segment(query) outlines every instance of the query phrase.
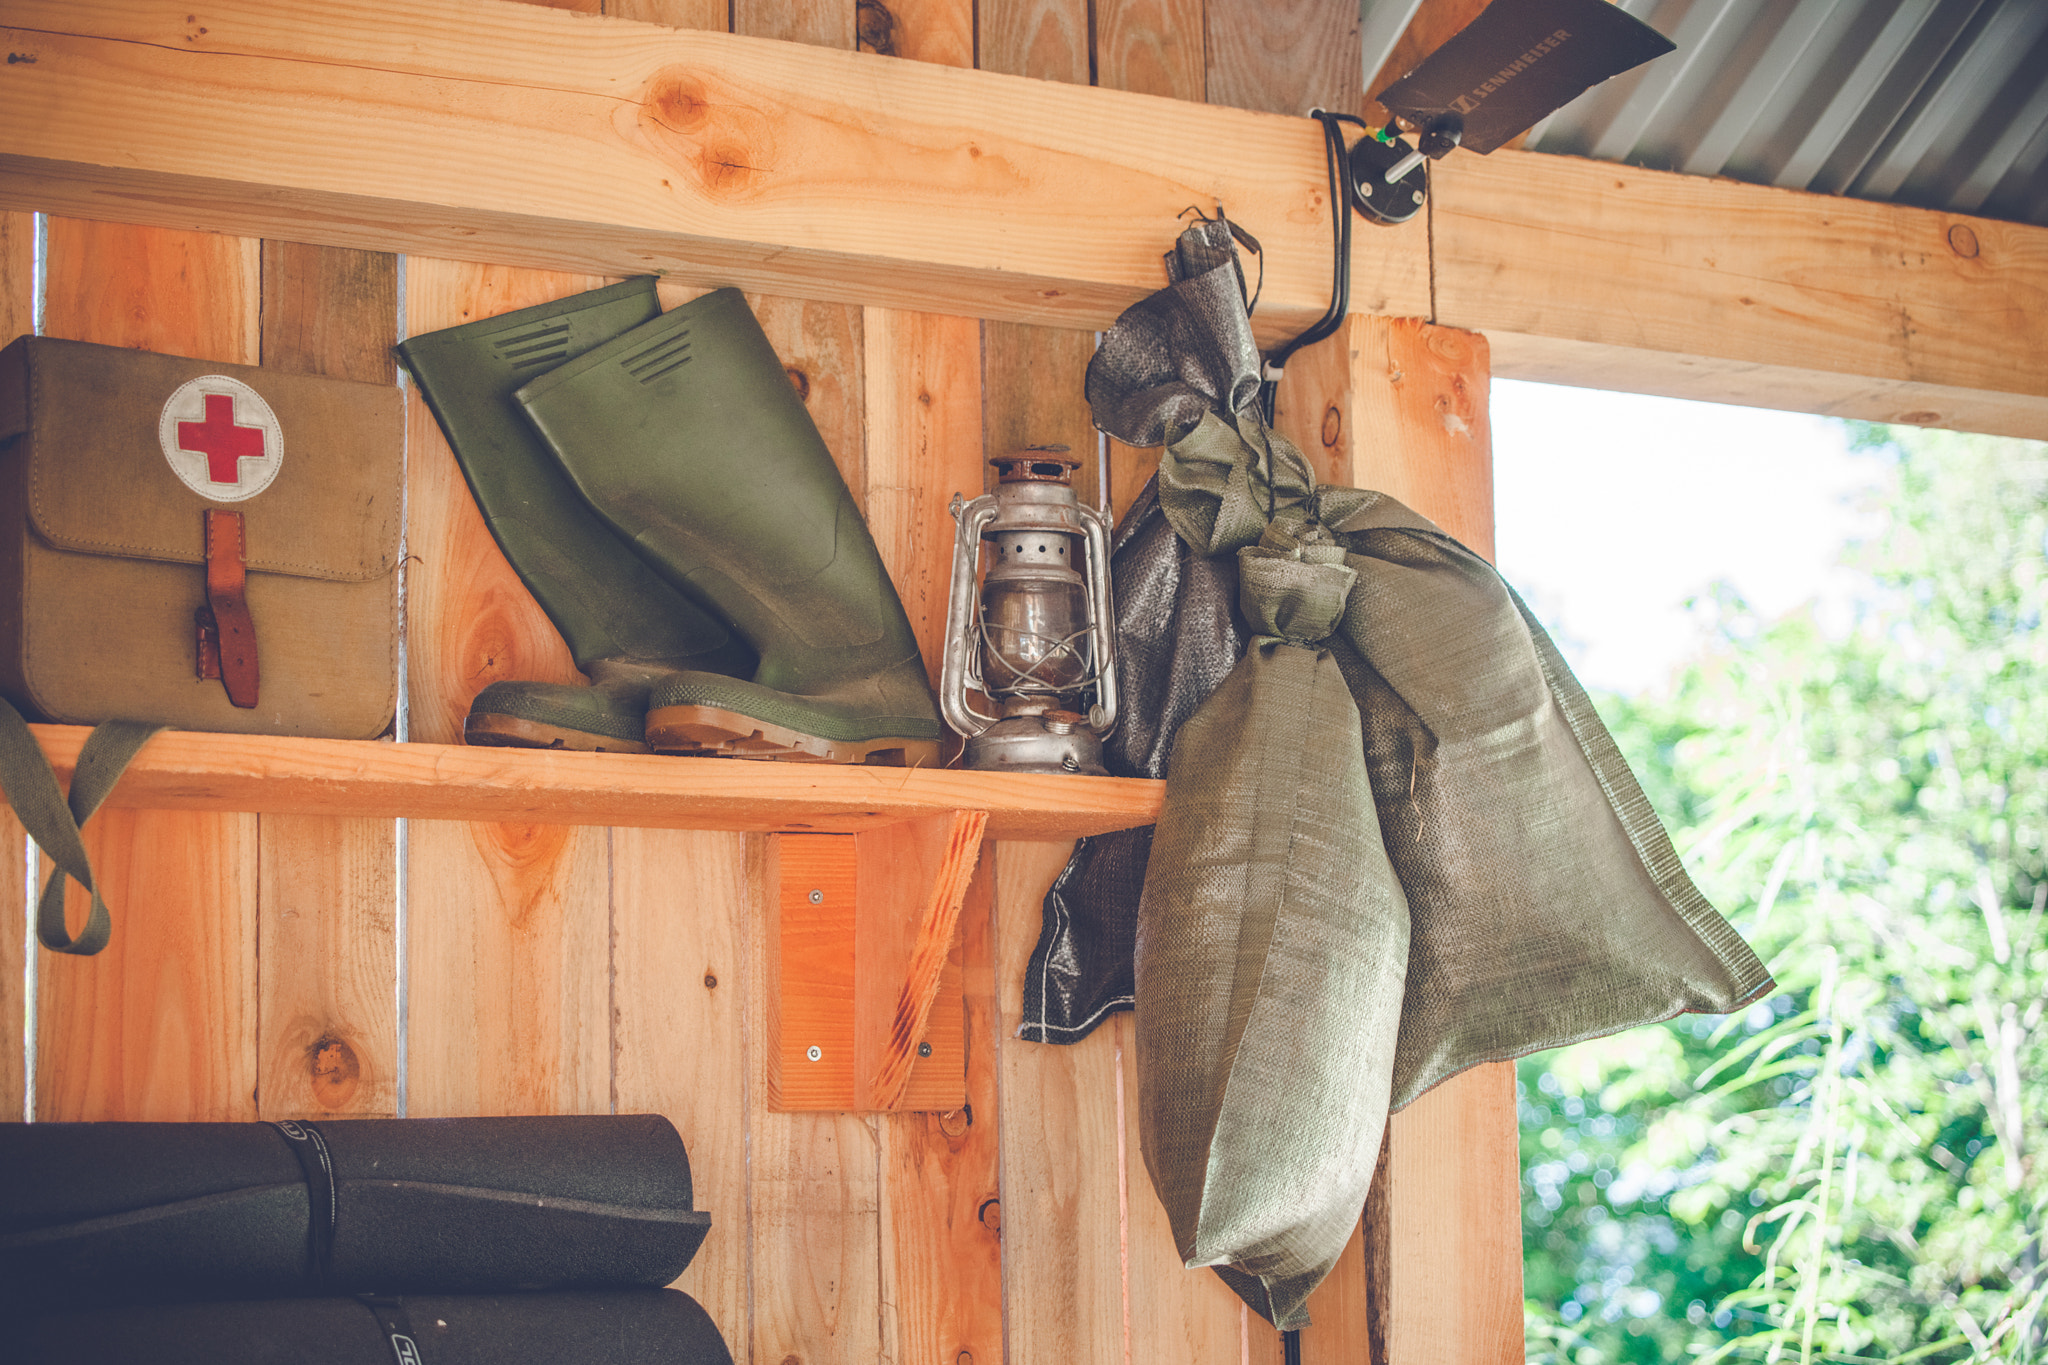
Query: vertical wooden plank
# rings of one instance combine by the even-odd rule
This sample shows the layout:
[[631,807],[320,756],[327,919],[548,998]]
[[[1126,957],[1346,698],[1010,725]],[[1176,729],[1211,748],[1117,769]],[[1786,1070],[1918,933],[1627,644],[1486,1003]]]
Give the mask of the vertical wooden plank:
[[1336,1265],[1306,1303],[1312,1324],[1301,1330],[1301,1360],[1307,1365],[1373,1365],[1382,1358],[1372,1353],[1366,1245],[1362,1226],[1355,1227]]
[[[863,1365],[882,1356],[880,1121],[846,1114],[787,1114],[767,1112],[767,1049],[757,1047],[749,1061],[749,1232],[753,1282],[751,1339],[732,1339],[736,1354],[777,1365],[792,1357],[805,1365]],[[749,301],[808,408],[857,502],[867,498],[863,319],[856,307],[751,296]],[[731,23],[735,33],[851,50],[857,45],[855,0],[787,4],[772,0],[732,0]],[[750,842],[750,879],[757,908],[775,884],[772,840]],[[756,913],[749,928],[752,962],[767,963],[772,917]],[[751,1037],[767,1037],[766,990],[755,989],[747,1005]]]
[[611,1104],[607,830],[551,825],[408,821],[408,1115],[423,1117],[607,1112]]
[[856,0],[756,0],[731,0],[731,31],[745,35],[847,50],[857,48]]
[[1512,1063],[1491,1063],[1456,1076],[1394,1116],[1392,1130],[1391,1307],[1387,1356],[1394,1361],[1455,1360],[1483,1365],[1504,1365],[1524,1359],[1519,1163]]
[[[1206,1269],[1188,1269],[1182,1263],[1165,1210],[1153,1189],[1142,1156],[1139,1108],[1139,1058],[1134,1015],[1118,1013],[1107,1027],[1115,1028],[1119,1052],[1128,1208],[1127,1237],[1131,1359],[1134,1365],[1177,1365],[1181,1362],[1215,1365],[1247,1359],[1278,1362],[1279,1334],[1255,1316],[1219,1276]],[[1247,1349],[1255,1339],[1259,1345],[1256,1354]]]
[[[1511,1064],[1497,1062],[1455,1076],[1393,1118],[1390,1131],[1387,1251],[1391,1294],[1386,1326],[1388,1357],[1396,1361],[1451,1359],[1483,1363],[1519,1360],[1522,1354],[1518,1133]],[[1351,395],[1356,483],[1390,493],[1486,557],[1493,552],[1488,353],[1484,337],[1411,319],[1353,317],[1341,335],[1353,357]]]
[[952,496],[977,497],[983,489],[979,324],[973,319],[868,308],[864,321],[868,466],[867,520],[915,631],[930,675],[939,676],[955,526],[948,510]]
[[1082,85],[1092,84],[1093,60],[1088,0],[983,0],[977,7],[977,65],[982,69]]
[[234,363],[257,363],[259,356],[260,243],[256,239],[49,217],[43,330],[48,335]]
[[[1124,1173],[1128,1200],[1128,1285],[1131,1360],[1279,1360],[1279,1335],[1249,1312],[1215,1274],[1182,1268],[1166,1220],[1143,1163],[1136,1113],[1135,1033],[1127,1015],[1112,1021],[1121,1054],[1125,1131]],[[1096,5],[1096,81],[1100,85],[1197,102],[1231,103],[1227,85],[1215,89],[1214,31],[1204,16],[1221,0],[1104,0]],[[1160,450],[1134,448],[1112,439],[1107,444],[1109,502],[1120,517],[1157,468]],[[1181,224],[1160,224],[1160,251],[1169,250]]]
[[748,997],[758,979],[746,951],[759,888],[749,879],[748,835],[620,828],[613,831],[614,1019],[612,1039],[615,1113],[665,1113],[678,1128],[690,1158],[695,1204],[712,1214],[712,1230],[677,1285],[703,1304],[729,1344],[743,1359],[749,1336],[747,1073],[750,1051],[746,1023]]
[[951,0],[860,0],[857,13],[858,45],[862,51],[951,66],[972,68],[975,64],[974,4]]
[[862,311],[859,307],[749,294],[747,299],[819,430],[856,502],[865,504],[867,490]]
[[968,1092],[966,1104],[953,1112],[884,1114],[879,1121],[883,1142],[883,1246],[885,1344],[898,1362],[1001,1362],[1004,1312],[1000,1204],[992,1218],[984,1212],[999,1197],[998,1100],[990,1024],[993,977],[988,938],[992,906],[992,859],[983,857],[961,909],[968,933],[962,958],[975,972],[974,1005],[968,1020]]
[[[750,1221],[754,1313],[750,1343],[733,1340],[736,1355],[776,1365],[794,1357],[802,1365],[863,1365],[883,1357],[879,1120],[844,1114],[784,1114],[767,1112],[767,1049],[758,1047],[749,1061]],[[749,298],[857,500],[867,498],[863,319],[860,308],[774,298]],[[856,0],[732,0],[733,32],[849,50],[856,46]],[[750,840],[749,876],[758,908],[776,882],[771,839]],[[757,912],[750,927],[751,961],[767,962],[773,918]],[[767,1037],[766,990],[754,989],[747,1004],[751,1037]]]
[[[1003,1013],[997,1034],[1003,1113],[1000,1222],[1007,1293],[1008,1360],[1019,1362],[1059,1361],[1079,1365],[1124,1365],[1131,1358],[1123,1264],[1124,1173],[1118,1103],[1118,1029],[1110,1022],[1073,1046],[1048,1046],[1017,1039],[1025,967],[1040,935],[1042,897],[1071,855],[1073,843],[1004,842],[996,845],[995,919],[998,987]],[[1149,1185],[1130,1193],[1149,1198]]]
[[729,18],[728,0],[603,0],[603,13],[616,17],[686,29],[705,29],[725,31]]
[[1210,103],[1304,117],[1314,107],[1356,114],[1363,105],[1359,11],[1356,5],[1329,4],[1322,0],[1206,0],[1206,100]]
[[[37,1034],[37,1119],[49,1121],[236,1121],[256,1118],[256,860],[254,815],[207,815],[184,819],[167,812],[108,810],[95,816],[86,837],[96,879],[114,915],[114,939],[96,958],[40,953]],[[70,913],[74,932],[86,910],[74,888]]]
[[[867,1365],[882,1358],[881,1219],[877,1120],[837,1113],[776,1114],[768,1111],[768,1049],[752,1048],[748,1059],[749,1239],[752,1268],[752,1360],[781,1365],[792,1357],[804,1365]],[[779,880],[775,840],[762,836],[747,841],[749,901],[756,909],[748,924],[749,961],[766,964],[774,950],[775,916],[758,912]],[[765,989],[750,988],[746,1005],[749,1038],[768,1039],[772,1004]],[[744,1359],[748,1343],[734,1340],[735,1355]]]
[[[258,820],[260,980],[258,1019],[259,1112],[264,1118],[381,1117],[397,1112],[396,830],[391,821],[262,814]],[[266,241],[262,248],[262,362],[268,368],[383,384],[396,382],[391,353],[397,326],[397,260],[390,254]]]
[[33,331],[35,299],[34,257],[36,232],[36,214],[26,212],[0,211],[0,345]]
[[[25,1118],[27,1010],[26,909],[23,890],[26,849],[25,835],[10,809],[0,816],[0,911],[0,1122]],[[0,343],[33,331],[35,297],[34,262],[36,219],[34,213],[0,212]]]
[[1347,424],[1355,433],[1352,446],[1358,461],[1355,483],[1393,495],[1490,560],[1493,553],[1493,497],[1489,407],[1489,352],[1483,335],[1418,320],[1355,316],[1345,324],[1352,363],[1351,414]]
[[[1093,332],[993,322],[983,323],[983,381],[986,452],[991,458],[1035,445],[1064,445],[1081,464],[1073,479],[1078,498],[1088,505],[1100,505],[1105,494],[1098,440],[1085,399],[1083,377],[1094,348]],[[979,63],[982,69],[1078,84],[1088,84],[1092,69],[1087,7],[1084,0],[1001,0],[979,6]]]
[[1194,102],[1203,101],[1207,67],[1203,0],[1094,0],[1096,85]]
[[[994,1362],[1003,1359],[1003,1274],[1000,1236],[980,1215],[1000,1181],[999,1110],[993,1038],[969,1028],[968,1105],[950,1114],[891,1114],[880,1119],[884,1216],[882,1251],[885,1348],[897,1362]],[[946,509],[954,496],[975,497],[984,489],[980,325],[970,319],[868,309],[864,316],[868,451],[867,516],[934,679],[940,675],[954,528]],[[952,66],[974,65],[974,5],[957,0],[899,0],[888,9],[862,4],[862,47]],[[962,912],[970,925],[991,915],[991,886],[986,863],[974,880]],[[957,959],[988,988],[990,938],[978,933]],[[877,14],[891,15],[885,47],[873,40]]]
[[983,322],[983,379],[986,455],[993,458],[1031,446],[1064,445],[1081,464],[1073,478],[1077,496],[1085,505],[1099,505],[1103,496],[1099,443],[1084,393],[1085,371],[1094,351],[1094,333],[997,322]]
[[[868,309],[864,318],[868,467],[867,518],[933,676],[937,678],[950,577],[953,523],[946,511],[953,495],[977,496],[983,487],[979,325],[972,319]],[[883,1189],[887,1206],[882,1244],[885,1343],[898,1359],[999,1359],[1002,1348],[1001,1248],[975,1213],[998,1177],[996,1094],[985,1078],[994,1056],[985,1046],[969,1052],[970,1093],[984,1096],[970,1120],[896,1115],[881,1119]],[[962,913],[986,915],[986,900]],[[969,958],[966,971],[984,969]]]
[[[610,1104],[608,833],[601,828],[413,821],[407,826],[408,1113],[419,1115],[603,1112]],[[462,719],[474,694],[498,678],[581,682],[563,643],[488,534],[442,434],[415,390],[408,407],[408,655],[411,739],[459,744]],[[407,335],[414,335],[602,286],[601,278],[412,258],[407,263]]]
[[1331,336],[1296,353],[1287,364],[1276,394],[1274,427],[1303,450],[1319,482],[1349,485],[1352,481],[1351,456],[1355,443],[1355,404],[1351,392],[1354,357],[1352,343],[1359,333],[1357,327],[1346,324]]
[[[487,531],[444,436],[416,389],[408,389],[408,573],[406,583],[410,739],[416,742],[462,743],[462,722],[475,695],[492,682],[514,678],[570,683],[583,681],[563,642]],[[414,336],[604,286],[605,278],[411,257],[406,264],[406,333]]]
[[[1095,81],[1100,86],[1195,102],[1204,100],[1205,71],[1204,0],[1095,0]],[[1156,470],[1160,451],[1106,441],[1106,490],[1113,517],[1121,518]],[[1160,251],[1168,251],[1179,224],[1160,224]],[[1168,282],[1162,268],[1159,282],[1162,287]]]
[[[748,1091],[759,1035],[748,1034],[749,1000],[761,994],[760,958],[750,956],[752,925],[761,915],[759,836],[621,828],[611,834],[613,957],[612,1071],[615,1112],[663,1112],[677,1125],[691,1159],[695,1201],[713,1215],[712,1232],[676,1285],[702,1303],[739,1359],[748,1358],[753,1337],[753,1239],[750,1215],[750,1107],[762,1104],[765,1090]],[[813,338],[831,335],[830,318],[815,319],[802,304],[764,308],[762,299],[749,299],[799,389],[810,398]],[[723,30],[729,25],[728,0],[606,0],[606,13],[683,28]],[[847,388],[830,368],[816,387],[829,395]],[[821,423],[828,443],[844,466],[844,438]],[[664,309],[684,302],[664,286]],[[828,310],[843,321],[854,309]],[[853,428],[858,436],[857,384]]]
[[396,826],[388,820],[266,814],[258,818],[260,934],[262,965],[258,1006],[259,1116],[267,1119],[392,1117],[397,1111]]
[[[256,820],[247,814],[106,811],[88,826],[87,846],[115,919],[113,943],[93,959],[43,953],[39,966],[37,1106],[41,1119],[221,1120],[254,1118],[256,1081]],[[236,363],[254,363],[257,357],[259,257],[257,240],[50,218],[47,225],[45,332],[50,335]],[[72,914],[79,923],[85,907],[74,886]]]

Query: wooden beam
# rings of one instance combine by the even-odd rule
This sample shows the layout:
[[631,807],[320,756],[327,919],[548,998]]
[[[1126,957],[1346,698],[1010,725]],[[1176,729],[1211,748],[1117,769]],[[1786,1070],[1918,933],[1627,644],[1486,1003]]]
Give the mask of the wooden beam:
[[1450,156],[1432,172],[1435,320],[1488,336],[1496,375],[2036,438],[2048,433],[2048,229],[1505,149],[1488,157]]
[[[1295,333],[1327,300],[1327,220],[1320,138],[1307,120],[717,33],[695,33],[496,0],[229,0],[195,21],[182,6],[109,0],[11,0],[0,84],[0,207],[609,274],[651,271],[795,296],[1093,328],[1159,285],[1158,257],[1181,209],[1220,202],[1265,243],[1269,260],[1257,328],[1266,341]],[[2037,437],[2048,436],[2048,372],[2027,363],[2048,339],[2048,229],[1504,150],[1435,165],[1433,223],[1357,233],[1352,304],[1359,313],[1425,317],[1490,335],[1497,374]]]
[[[657,756],[170,732],[155,736],[131,765],[106,803],[109,809],[237,811],[679,829],[851,831],[964,810],[988,811],[988,837],[1059,838],[1148,824],[1156,820],[1164,784],[1149,780],[678,758]],[[88,727],[31,725],[60,780],[68,783]]]
[[[18,0],[8,6],[10,63],[0,79],[0,204],[444,256],[617,274],[653,271],[805,297],[1074,326],[1096,326],[1162,283],[1159,258],[1186,207],[1224,205],[1272,248],[1260,317],[1272,337],[1294,333],[1322,312],[1329,290],[1327,195],[1320,132],[1311,122],[917,62],[481,0],[223,0],[195,21],[186,7],[112,0]],[[1424,236],[1419,227],[1382,239],[1362,263],[1354,294],[1380,312],[1418,312],[1426,303]]]

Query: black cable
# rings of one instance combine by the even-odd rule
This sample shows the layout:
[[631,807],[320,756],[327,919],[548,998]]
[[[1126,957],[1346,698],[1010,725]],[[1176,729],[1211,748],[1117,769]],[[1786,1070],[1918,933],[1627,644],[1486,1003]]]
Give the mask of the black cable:
[[1351,199],[1348,181],[1348,152],[1340,125],[1347,122],[1370,131],[1370,126],[1358,117],[1318,109],[1311,112],[1324,129],[1328,186],[1333,218],[1333,271],[1331,300],[1322,318],[1300,334],[1266,354],[1259,399],[1262,415],[1269,426],[1274,420],[1277,386],[1287,360],[1298,350],[1334,334],[1348,311],[1351,244]]

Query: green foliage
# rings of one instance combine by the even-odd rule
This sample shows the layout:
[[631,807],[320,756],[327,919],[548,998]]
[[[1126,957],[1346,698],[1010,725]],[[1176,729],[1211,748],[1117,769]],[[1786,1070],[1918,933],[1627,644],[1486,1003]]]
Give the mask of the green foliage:
[[1714,600],[1720,643],[1664,700],[1603,699],[1602,708],[1700,885],[1773,967],[1779,991],[1738,1017],[1691,1017],[1527,1059],[1520,1064],[1530,1360],[1578,1362],[1726,1360],[2048,1363],[2048,1029],[2042,1018],[2048,987],[2048,658],[2048,446],[1956,434],[1864,428],[1857,437],[1889,475],[1884,532],[1851,554],[1864,586],[1853,628],[1828,632],[1807,615],[1765,624],[1725,591]]

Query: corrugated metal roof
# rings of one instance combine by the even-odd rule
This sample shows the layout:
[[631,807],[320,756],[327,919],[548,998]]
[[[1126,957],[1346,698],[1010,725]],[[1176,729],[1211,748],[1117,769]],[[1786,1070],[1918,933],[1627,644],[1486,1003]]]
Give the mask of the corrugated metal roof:
[[[1619,0],[1621,8],[1672,38],[1679,50],[1595,88],[1537,126],[1524,144],[1533,150],[2048,225],[2048,0]],[[1372,34],[1375,10],[1414,10],[1410,0],[1364,0],[1365,30]],[[1369,49],[1365,70],[1377,70]]]

